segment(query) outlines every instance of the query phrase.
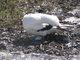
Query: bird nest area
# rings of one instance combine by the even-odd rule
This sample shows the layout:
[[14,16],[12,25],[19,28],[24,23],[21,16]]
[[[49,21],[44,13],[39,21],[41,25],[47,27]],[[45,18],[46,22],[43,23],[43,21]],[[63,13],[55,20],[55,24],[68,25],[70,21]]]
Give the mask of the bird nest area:
[[[14,50],[14,52],[18,51],[22,51],[26,54],[31,53],[40,53],[52,55],[63,56],[75,55],[76,53],[76,55],[79,54],[80,50],[80,39],[79,41],[80,37],[79,35],[73,35],[73,37],[69,37],[70,33],[69,35],[67,34],[62,33],[60,32],[57,34],[58,33],[54,34],[49,34],[43,37],[44,36],[37,36],[31,35],[25,32],[23,32],[19,29],[20,30],[14,29],[14,32],[13,30],[12,32],[13,28],[12,29],[10,32],[10,29],[6,28],[2,28],[1,30],[0,28],[0,50],[2,51],[6,51],[13,52]],[[69,47],[65,45],[67,42],[68,39],[70,43],[71,41],[72,43],[72,47]]]

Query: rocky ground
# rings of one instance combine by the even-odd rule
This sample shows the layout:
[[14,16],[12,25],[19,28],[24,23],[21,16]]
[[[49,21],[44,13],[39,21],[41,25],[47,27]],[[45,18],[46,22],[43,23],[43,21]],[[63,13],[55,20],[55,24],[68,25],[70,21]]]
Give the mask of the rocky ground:
[[[57,35],[51,34],[47,36],[43,37],[41,36],[37,36],[31,35],[23,31],[23,28],[19,27],[20,28],[16,27],[3,27],[5,28],[0,28],[0,60],[80,60],[80,34],[75,35],[71,35],[70,33],[71,37],[70,39],[65,37],[64,38],[64,34],[61,35]],[[75,17],[80,18],[80,4],[79,0],[65,0],[67,1],[60,0],[56,1],[54,0],[51,2],[47,0],[48,3],[45,2],[39,6],[38,5],[34,6],[36,8],[31,10],[33,11],[30,12],[34,13],[35,11],[38,12],[46,13],[50,14],[54,14],[58,16],[60,20],[64,20],[65,18],[72,17],[72,16]],[[64,39],[65,39],[66,39],[70,41],[70,42],[74,42],[72,44],[73,46],[72,47],[68,47],[63,44],[65,42],[59,41]],[[30,0],[29,4],[30,3],[32,3],[33,4],[37,2],[35,2]],[[54,6],[50,4],[54,4],[55,7],[52,7]],[[28,12],[24,11],[26,12],[22,12],[25,13],[30,13]],[[36,40],[36,38],[37,37],[40,39]],[[47,6],[50,8],[45,7]],[[56,2],[55,4],[54,1]],[[56,42],[57,41],[59,42]]]
[[[63,35],[57,35],[51,34],[44,37],[42,36],[37,36],[31,35],[27,33],[20,30],[21,29],[11,28],[13,29],[7,28],[1,28],[0,31],[0,60],[69,60],[73,59],[71,60],[75,59],[79,60],[80,58],[79,59],[80,54],[79,56],[80,52],[80,40],[79,42],[80,36],[77,35],[72,38],[71,41],[73,41],[73,47],[68,47],[64,45],[64,42],[59,41],[65,39],[69,40],[69,38],[67,38]],[[40,38],[36,40],[36,37]],[[75,41],[75,45],[74,43]]]

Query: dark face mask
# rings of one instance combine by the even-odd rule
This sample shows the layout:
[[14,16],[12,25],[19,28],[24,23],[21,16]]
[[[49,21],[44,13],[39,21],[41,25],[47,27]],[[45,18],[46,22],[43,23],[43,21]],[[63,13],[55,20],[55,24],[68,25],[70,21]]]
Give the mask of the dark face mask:
[[37,30],[37,32],[42,31],[49,30],[54,26],[50,25],[46,25],[44,28]]

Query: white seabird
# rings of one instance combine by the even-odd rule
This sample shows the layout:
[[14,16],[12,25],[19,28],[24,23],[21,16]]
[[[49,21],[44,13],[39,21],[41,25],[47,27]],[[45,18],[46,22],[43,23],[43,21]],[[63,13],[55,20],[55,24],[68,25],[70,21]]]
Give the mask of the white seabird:
[[26,29],[26,32],[36,35],[40,35],[44,36],[51,33],[56,31],[58,29],[56,28],[61,28],[61,25],[57,16],[53,15],[44,14],[40,13],[33,13],[35,14],[30,13],[32,14],[27,14],[23,17],[22,21],[23,23],[23,27],[25,31]]
[[[72,27],[72,24],[71,26],[69,25],[62,25],[59,20],[57,16],[56,15],[52,15],[39,13],[33,13],[35,14],[30,13],[32,14],[27,14],[23,17],[22,21],[24,30],[29,33],[35,35],[41,35],[38,37],[37,38],[38,40],[42,38],[39,37],[42,36],[46,36],[47,34],[54,33],[58,30],[64,30],[62,31],[66,30],[67,27]],[[67,46],[71,44],[70,42],[68,45],[67,43]]]

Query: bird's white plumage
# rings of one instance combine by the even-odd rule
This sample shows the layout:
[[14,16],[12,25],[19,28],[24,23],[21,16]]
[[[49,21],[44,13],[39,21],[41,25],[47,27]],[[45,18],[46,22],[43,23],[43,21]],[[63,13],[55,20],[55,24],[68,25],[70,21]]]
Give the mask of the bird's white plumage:
[[53,26],[60,26],[62,24],[59,23],[59,19],[56,17],[58,16],[45,14],[37,13],[33,13],[35,14],[26,14],[23,18],[22,20],[24,29],[27,30],[25,31],[32,34],[41,35],[45,35],[50,33],[56,31],[56,28],[53,28],[49,30],[41,31],[37,32],[37,30],[44,28],[45,26],[49,24]]

